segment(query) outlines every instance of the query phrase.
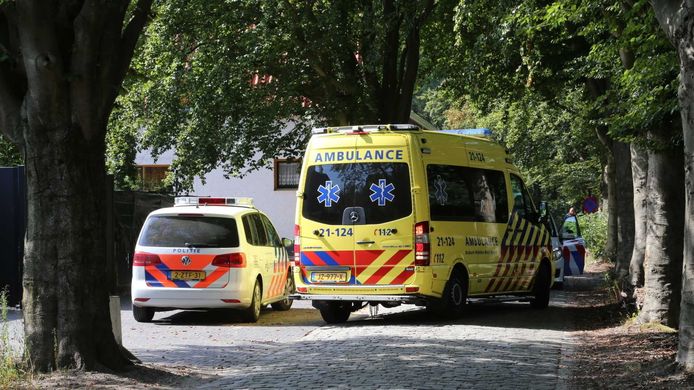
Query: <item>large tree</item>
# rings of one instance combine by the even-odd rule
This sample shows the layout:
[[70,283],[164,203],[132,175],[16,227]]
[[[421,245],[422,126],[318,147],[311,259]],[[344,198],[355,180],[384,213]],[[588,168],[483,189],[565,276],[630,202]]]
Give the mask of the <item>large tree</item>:
[[107,122],[139,37],[147,21],[152,0],[98,0],[66,1],[44,0],[0,0],[0,129],[22,152],[25,158],[27,180],[28,220],[25,242],[23,311],[27,351],[32,367],[41,372],[57,368],[76,368],[121,367],[127,362],[114,339],[109,318],[107,288],[111,285],[106,262],[105,199],[106,191],[104,154]]
[[139,140],[141,148],[149,148],[155,156],[172,148],[177,152],[172,167],[175,184],[180,191],[190,188],[194,178],[220,166],[230,175],[243,175],[247,170],[265,166],[274,156],[298,156],[303,149],[311,126],[408,122],[413,92],[419,75],[420,45],[432,23],[450,14],[453,6],[451,1],[420,0],[300,1],[281,0],[264,2],[246,0],[234,2],[234,13],[224,1],[195,2],[171,0],[156,7],[157,19],[147,33],[148,38],[133,63],[134,75],[126,82],[129,93],[120,99],[112,130],[119,134],[110,145],[114,172],[127,174],[134,146],[122,139]]
[[684,146],[685,195],[683,251],[682,294],[680,308],[678,362],[684,365],[687,370],[694,371],[694,3],[689,0],[653,0],[653,8],[660,24],[677,51],[679,58],[679,87],[678,94],[682,123]]

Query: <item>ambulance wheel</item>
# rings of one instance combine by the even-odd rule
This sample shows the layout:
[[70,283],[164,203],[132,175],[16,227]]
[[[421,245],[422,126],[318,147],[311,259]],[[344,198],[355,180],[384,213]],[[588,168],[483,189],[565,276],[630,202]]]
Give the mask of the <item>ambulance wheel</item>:
[[288,298],[288,296],[294,292],[294,280],[292,274],[288,274],[284,292],[285,299],[271,304],[272,308],[277,311],[286,311],[290,309],[294,300]]
[[133,306],[133,315],[134,319],[138,322],[151,322],[154,316],[154,308],[145,307]]
[[347,321],[351,313],[352,304],[349,302],[332,301],[334,302],[328,302],[325,306],[320,308],[320,312],[323,319],[326,323],[332,324],[343,323]]
[[463,313],[467,303],[467,297],[468,291],[467,280],[462,272],[454,272],[446,284],[443,293],[440,305],[439,313],[448,318],[459,318]]
[[530,301],[531,307],[535,309],[544,309],[548,307],[550,297],[551,279],[551,271],[547,263],[542,263],[538,272],[533,289],[533,297]]
[[262,292],[259,281],[256,280],[254,287],[251,304],[248,308],[244,310],[243,315],[245,322],[257,322],[259,318],[261,309]]

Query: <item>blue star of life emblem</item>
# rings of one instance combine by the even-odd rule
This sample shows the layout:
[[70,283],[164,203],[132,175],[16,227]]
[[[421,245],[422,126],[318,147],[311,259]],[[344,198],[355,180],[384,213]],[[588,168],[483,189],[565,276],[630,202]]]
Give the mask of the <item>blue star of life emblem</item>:
[[386,179],[378,179],[378,186],[374,183],[371,184],[370,189],[372,192],[369,199],[373,202],[378,202],[378,206],[385,206],[387,201],[392,202],[395,197],[392,192],[396,187],[391,183],[386,184]]
[[319,195],[317,199],[319,203],[324,203],[325,207],[331,207],[333,202],[336,203],[339,201],[340,197],[339,195],[340,189],[339,185],[332,185],[332,181],[326,181],[324,185],[320,185],[318,189]]
[[447,186],[446,182],[442,179],[440,175],[437,175],[434,185],[436,189],[435,193],[435,197],[439,204],[440,205],[446,205],[448,197],[446,190]]

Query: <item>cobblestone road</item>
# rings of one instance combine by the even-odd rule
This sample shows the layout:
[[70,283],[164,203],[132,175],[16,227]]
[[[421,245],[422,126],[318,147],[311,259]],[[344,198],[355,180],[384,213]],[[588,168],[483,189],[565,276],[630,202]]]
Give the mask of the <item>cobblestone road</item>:
[[527,303],[515,303],[473,306],[463,319],[451,322],[430,320],[422,309],[407,306],[381,311],[380,315],[370,318],[366,309],[351,316],[349,323],[339,326],[325,326],[318,313],[305,302],[295,302],[295,308],[287,312],[264,311],[258,324],[248,325],[220,313],[194,313],[188,312],[158,313],[153,324],[136,324],[127,308],[122,312],[124,345],[146,363],[185,368],[200,375],[189,379],[183,386],[212,389],[225,388],[402,388],[432,389],[449,388],[473,388],[477,389],[518,388],[547,389],[564,388],[568,374],[567,359],[572,347],[572,309],[563,303],[563,292],[554,292],[550,308],[543,311],[532,310]]

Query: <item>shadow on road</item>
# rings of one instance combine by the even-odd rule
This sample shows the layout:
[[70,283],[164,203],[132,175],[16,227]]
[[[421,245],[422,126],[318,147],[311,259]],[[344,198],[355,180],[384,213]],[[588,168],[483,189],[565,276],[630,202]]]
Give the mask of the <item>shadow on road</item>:
[[217,325],[232,326],[236,325],[251,326],[321,326],[323,322],[318,311],[314,309],[304,308],[293,309],[286,311],[275,311],[271,309],[263,309],[258,322],[254,323],[245,322],[240,312],[231,310],[221,310],[177,311],[169,315],[162,313],[158,314],[157,317],[164,316],[152,322],[155,324],[164,325]]
[[235,346],[208,346],[203,349],[195,345],[184,345],[172,350],[147,351],[153,355],[166,354],[168,362],[205,362],[205,366],[215,368],[222,377],[214,381],[197,382],[196,386],[203,384],[208,388],[331,388],[343,386],[354,388],[421,388],[498,388],[515,383],[517,387],[525,387],[554,389],[558,377],[557,368],[561,347],[559,342],[547,340],[534,342],[518,339],[500,338],[494,341],[451,337],[431,337],[428,331],[418,337],[408,332],[406,337],[381,334],[370,336],[350,336],[349,340],[339,339],[305,340],[300,343],[249,346],[242,348]]
[[[351,327],[393,325],[398,326],[415,326],[419,324],[436,325],[472,325],[486,327],[495,327],[554,330],[560,331],[591,330],[605,327],[605,321],[591,321],[604,313],[613,313],[613,309],[604,304],[593,306],[578,306],[566,303],[584,292],[576,291],[553,291],[550,307],[543,310],[532,309],[528,303],[518,302],[483,304],[471,304],[462,318],[454,320],[447,319],[434,316],[425,309],[412,306],[403,306],[395,311],[381,309],[381,314],[371,317],[363,312],[353,313],[348,322],[339,326]],[[181,311],[158,313],[153,324],[173,326],[208,325],[231,326],[320,326],[325,325],[318,310],[310,308],[294,308],[283,312],[265,308],[261,313],[258,323],[248,323],[244,321],[239,311],[228,310],[190,311]]]

